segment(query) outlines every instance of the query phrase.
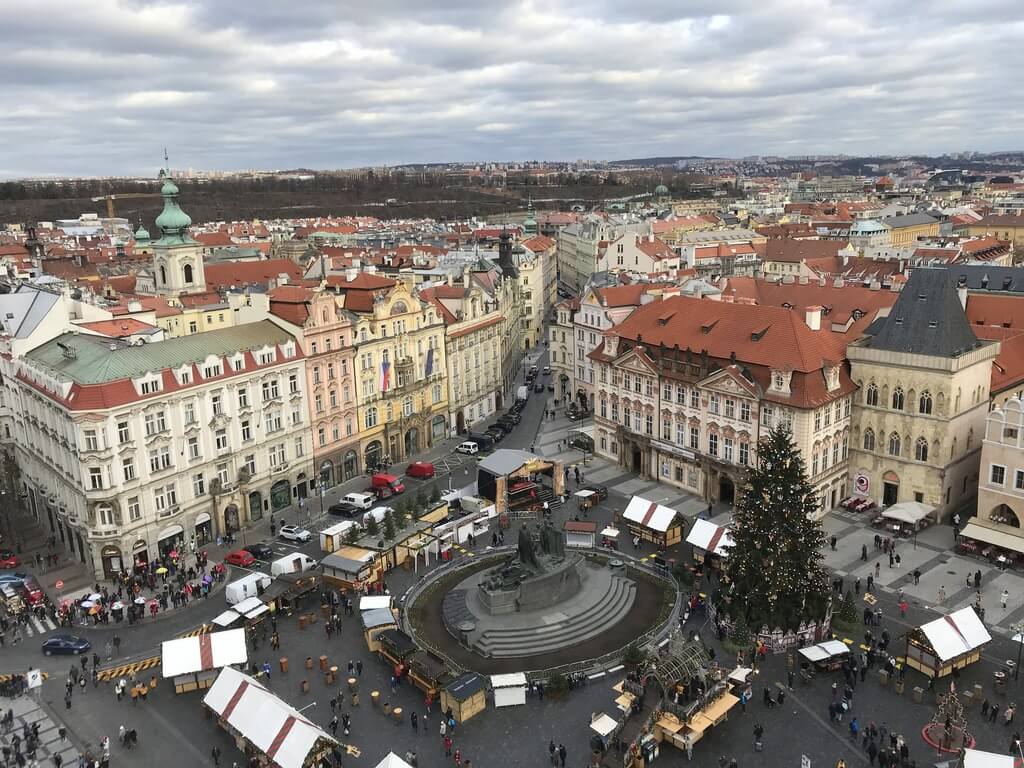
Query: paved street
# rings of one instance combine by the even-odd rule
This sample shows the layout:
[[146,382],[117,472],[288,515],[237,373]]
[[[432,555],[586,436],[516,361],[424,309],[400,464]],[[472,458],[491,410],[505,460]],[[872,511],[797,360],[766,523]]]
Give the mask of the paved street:
[[[67,724],[75,749],[94,749],[105,735],[114,742],[112,764],[178,768],[183,765],[211,765],[210,750],[215,743],[223,750],[222,766],[241,759],[228,737],[204,716],[197,692],[178,696],[162,681],[146,703],[117,702],[110,684],[75,692],[70,709],[64,709],[64,679],[74,659],[42,659],[36,635],[17,647],[3,649],[3,668],[19,670],[40,663],[51,676],[42,688],[42,703]],[[326,654],[344,669],[350,659],[364,663],[361,706],[342,708],[352,714],[353,731],[348,739],[362,754],[348,762],[372,767],[390,749],[401,754],[415,748],[424,767],[447,765],[437,732],[436,710],[425,718],[422,697],[410,689],[389,690],[389,670],[367,651],[355,619],[346,621],[342,631],[328,642],[321,623],[300,631],[294,618],[281,618],[282,655],[290,659],[291,672],[279,675],[276,658],[262,641],[250,658],[273,665],[269,686],[324,726],[331,720],[330,698],[339,692],[325,687],[320,675],[310,672],[311,693],[300,693],[304,658]],[[1017,574],[996,572],[974,560],[950,554],[951,529],[942,526],[923,532],[916,542],[901,545],[902,569],[891,572],[882,560],[878,596],[896,647],[907,628],[933,618],[936,590],[944,584],[948,595],[946,609],[973,602],[973,591],[966,590],[966,575],[981,567],[988,617],[997,623],[997,639],[987,648],[983,661],[961,675],[961,687],[980,682],[991,697],[992,671],[1017,652],[1004,633],[1021,612],[1024,593]],[[831,766],[842,756],[852,765],[865,762],[864,753],[852,748],[845,727],[827,723],[830,678],[819,679],[790,693],[785,707],[766,710],[760,703],[760,686],[746,716],[736,713],[695,747],[695,763],[709,766],[721,754],[748,763],[796,766],[805,753],[815,766]],[[564,702],[529,700],[526,706],[486,712],[458,729],[455,745],[477,765],[517,767],[534,760],[546,766],[548,740],[567,745],[569,765],[584,766],[589,752],[587,722],[594,711],[615,712],[612,675],[570,693]],[[908,673],[906,694],[899,697],[870,678],[857,688],[854,711],[863,721],[874,720],[906,735],[919,765],[930,759],[918,734],[933,712],[932,704],[911,705],[911,690],[925,681],[915,672]],[[608,462],[589,457],[584,479],[609,486],[610,498],[590,513],[590,518],[605,524],[634,492],[677,508],[692,520],[707,504],[675,489],[635,477]],[[223,596],[219,594],[133,628],[121,627],[123,657],[140,658],[156,654],[160,641],[188,631],[223,610]],[[564,416],[542,421],[547,398],[532,395],[521,423],[500,447],[529,448],[534,442],[539,453],[576,463],[582,454],[557,447],[571,424]],[[873,531],[856,517],[844,513],[827,516],[824,529],[839,538],[836,552],[826,551],[826,564],[848,579],[874,568],[874,559],[859,561],[862,542],[873,556]],[[396,726],[368,705],[368,693],[378,689],[390,703],[420,714],[420,732],[414,733],[408,721]],[[976,708],[967,716],[981,748],[1004,751],[1010,734],[1002,725],[982,723]],[[455,487],[468,480],[474,465],[455,459],[438,480],[444,486],[449,475]],[[757,685],[785,680],[783,658],[770,658],[761,670]],[[128,756],[115,741],[119,725],[138,730],[138,750]],[[913,604],[904,623],[896,619],[895,589],[903,585]],[[401,594],[416,576],[398,569],[387,576],[391,592]],[[756,720],[765,726],[765,754],[755,756],[751,731]],[[111,638],[114,628],[82,629],[99,649]],[[699,617],[692,617],[688,629],[699,629],[721,658],[727,658]],[[657,763],[665,765],[683,764],[686,755],[665,747]],[[331,491],[336,495],[366,486],[365,476]],[[1011,604],[1003,616],[997,599],[1004,586],[1011,591]],[[314,501],[312,528],[325,527],[333,519],[319,519],[319,503]],[[246,536],[268,540],[269,519]],[[915,566],[923,571],[918,588],[904,586]],[[454,440],[427,454],[433,460],[450,453]],[[1022,696],[1018,682],[1000,704]],[[295,551],[294,545],[275,540],[275,551]],[[570,503],[557,515],[559,523],[574,512]],[[689,557],[688,545],[669,553],[672,557]],[[715,521],[727,521],[729,511],[715,508]],[[302,546],[301,550],[316,555],[316,541]],[[212,561],[221,551],[210,547]]]

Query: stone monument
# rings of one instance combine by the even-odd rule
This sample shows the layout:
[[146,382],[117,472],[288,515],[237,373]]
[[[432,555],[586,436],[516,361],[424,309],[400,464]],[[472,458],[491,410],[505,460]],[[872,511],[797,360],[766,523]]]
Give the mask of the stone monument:
[[576,553],[566,556],[563,535],[548,523],[539,530],[540,553],[529,529],[525,526],[519,531],[516,555],[509,555],[503,564],[485,573],[479,581],[479,601],[489,614],[494,615],[545,608],[570,599],[580,591],[586,572],[582,556]]

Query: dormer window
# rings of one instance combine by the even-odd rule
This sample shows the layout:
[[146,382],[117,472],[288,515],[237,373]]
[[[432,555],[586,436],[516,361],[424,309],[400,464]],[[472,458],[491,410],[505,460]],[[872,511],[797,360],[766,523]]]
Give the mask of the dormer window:
[[780,373],[775,373],[773,379],[773,385],[775,389],[783,389],[785,384],[783,375]]

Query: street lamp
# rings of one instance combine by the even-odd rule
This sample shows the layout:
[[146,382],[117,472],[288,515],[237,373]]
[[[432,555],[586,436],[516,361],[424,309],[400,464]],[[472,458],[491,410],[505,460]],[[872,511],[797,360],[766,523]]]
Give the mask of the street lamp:
[[1021,656],[1022,646],[1024,646],[1024,621],[1021,621],[1012,627],[1015,633],[1012,638],[1012,639],[1018,646],[1017,658],[1014,671],[1014,678],[1015,680],[1019,679],[1019,675],[1021,662]]

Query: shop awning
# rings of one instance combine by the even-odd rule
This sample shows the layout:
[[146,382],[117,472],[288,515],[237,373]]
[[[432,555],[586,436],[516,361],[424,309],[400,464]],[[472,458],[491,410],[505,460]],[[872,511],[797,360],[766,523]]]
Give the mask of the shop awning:
[[328,747],[336,747],[338,742],[299,712],[268,690],[258,681],[230,667],[224,667],[202,702],[273,764],[282,768],[301,768],[308,763],[311,754]]
[[233,664],[244,664],[248,659],[244,632],[243,628],[166,641],[162,643],[162,676],[166,678],[202,671],[207,671]]
[[921,629],[938,657],[944,662],[969,652],[991,641],[991,637],[972,607],[967,607],[923,625]]
[[672,524],[677,514],[675,510],[639,496],[633,496],[622,515],[625,519],[655,531],[662,533],[666,532]]
[[964,537],[1020,553],[1024,553],[1024,536],[1018,536],[996,529],[981,525],[973,521],[967,524],[959,534]]
[[727,556],[733,543],[730,531],[726,528],[702,519],[696,519],[687,537],[686,541],[696,547],[720,556]]
[[574,492],[574,496],[582,498],[588,498],[591,496],[595,495],[596,491],[585,489]]
[[882,516],[886,518],[896,520],[910,524],[915,524],[927,517],[935,511],[935,507],[919,502],[902,502],[893,505],[884,510]]
[[1014,768],[1015,762],[1014,755],[993,753],[973,749],[964,749],[963,764],[963,768]]
[[241,614],[237,613],[234,609],[230,609],[220,614],[212,620],[213,624],[219,627],[228,627],[230,626],[242,618]]

